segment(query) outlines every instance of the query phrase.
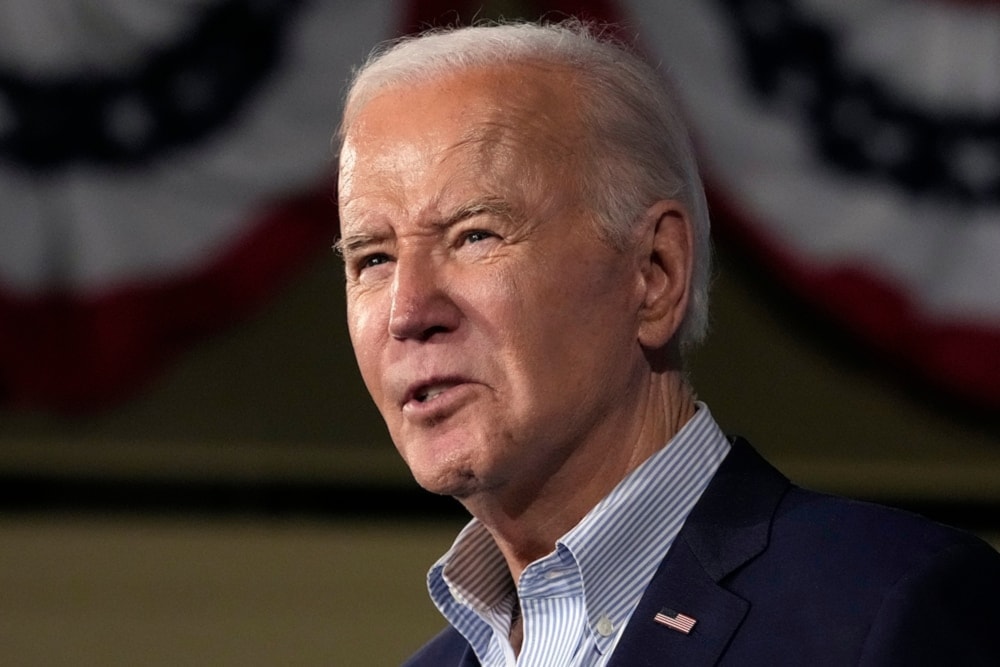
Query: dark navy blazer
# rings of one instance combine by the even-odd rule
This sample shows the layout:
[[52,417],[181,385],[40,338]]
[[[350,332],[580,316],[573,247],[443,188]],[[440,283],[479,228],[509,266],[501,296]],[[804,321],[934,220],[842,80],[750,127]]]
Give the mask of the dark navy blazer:
[[[855,665],[1000,665],[1000,554],[976,537],[909,514],[875,505],[805,491],[793,485],[739,438],[689,517],[628,622],[608,667],[728,665],[792,665],[809,667]],[[403,667],[472,667],[480,664],[461,634],[449,627],[414,655]],[[697,620],[689,635],[653,621],[662,607],[675,610]]]

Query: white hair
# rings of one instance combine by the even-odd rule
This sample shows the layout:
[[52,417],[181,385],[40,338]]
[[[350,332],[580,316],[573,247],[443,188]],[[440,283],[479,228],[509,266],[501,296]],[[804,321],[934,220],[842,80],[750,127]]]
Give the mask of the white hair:
[[575,19],[553,24],[507,23],[432,30],[382,45],[356,73],[347,94],[339,136],[341,141],[362,107],[382,90],[394,86],[415,84],[467,69],[528,62],[549,64],[571,69],[578,92],[578,112],[589,139],[580,182],[608,242],[621,249],[627,246],[633,227],[650,205],[661,199],[677,199],[687,207],[696,236],[690,301],[676,339],[685,350],[703,340],[708,323],[708,296],[711,268],[710,225],[706,201],[691,142],[674,96],[663,77],[636,54],[603,31]]

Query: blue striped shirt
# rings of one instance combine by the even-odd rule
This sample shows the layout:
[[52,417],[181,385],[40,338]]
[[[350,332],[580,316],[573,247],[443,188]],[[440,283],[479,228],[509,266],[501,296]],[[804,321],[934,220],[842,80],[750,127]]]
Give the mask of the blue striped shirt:
[[[669,443],[621,481],[580,523],[558,540],[555,551],[525,567],[516,589],[504,558],[486,528],[474,519],[463,529],[448,552],[431,569],[427,577],[431,598],[450,624],[466,638],[484,667],[599,667],[606,665],[617,641],[643,593],[686,518],[729,450],[729,443],[705,405],[698,402],[696,413]],[[519,597],[523,626],[523,639],[520,655],[515,656],[508,640],[512,610]]]

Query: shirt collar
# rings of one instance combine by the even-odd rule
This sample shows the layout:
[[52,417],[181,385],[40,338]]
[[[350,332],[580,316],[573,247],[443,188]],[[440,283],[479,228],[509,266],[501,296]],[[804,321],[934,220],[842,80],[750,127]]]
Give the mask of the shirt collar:
[[[610,649],[687,517],[729,449],[729,443],[705,405],[699,402],[695,414],[667,445],[629,474],[574,527],[557,542],[556,552],[541,560],[574,562],[580,570],[589,625],[598,649],[603,652]],[[463,528],[450,549],[428,572],[428,586],[432,600],[450,623],[463,634],[477,652],[484,651],[494,628],[501,632],[513,603],[514,583],[501,553],[485,526],[474,518]],[[615,633],[598,632],[598,623],[613,622]]]
[[727,439],[704,404],[698,402],[696,413],[667,445],[644,462],[624,479],[573,528],[558,542],[572,553],[581,570],[590,627],[595,632],[602,618],[611,620],[617,632],[607,637],[597,632],[594,637],[599,649],[612,644],[620,628],[624,626],[689,514],[730,448]]

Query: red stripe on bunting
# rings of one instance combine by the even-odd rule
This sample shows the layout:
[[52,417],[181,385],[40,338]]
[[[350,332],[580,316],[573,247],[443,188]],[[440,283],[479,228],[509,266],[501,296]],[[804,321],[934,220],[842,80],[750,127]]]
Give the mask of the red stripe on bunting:
[[884,277],[873,273],[870,267],[845,265],[829,268],[809,265],[764,231],[764,227],[713,183],[708,187],[715,236],[750,252],[756,263],[806,307],[836,325],[837,329],[866,346],[891,366],[947,392],[975,408],[991,410],[1000,409],[1000,345],[1000,330],[981,323],[932,320],[922,314],[900,288]]
[[0,381],[0,400],[16,407],[51,408],[74,411],[103,407],[126,397],[185,349],[206,334],[253,315],[313,259],[329,249],[335,232],[336,210],[333,194],[325,187],[287,199],[260,212],[248,226],[249,232],[213,261],[193,273],[162,282],[123,285],[92,297],[70,292],[22,297],[0,289]]

